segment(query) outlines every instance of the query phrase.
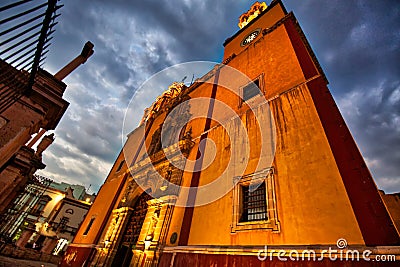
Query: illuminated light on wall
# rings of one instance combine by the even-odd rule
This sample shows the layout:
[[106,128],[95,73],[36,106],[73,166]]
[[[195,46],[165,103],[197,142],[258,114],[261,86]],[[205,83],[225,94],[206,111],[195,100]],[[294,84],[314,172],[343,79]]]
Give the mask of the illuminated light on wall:
[[238,25],[241,30],[243,28],[254,19],[260,15],[267,7],[267,6],[265,2],[259,3],[260,2],[255,2],[251,7],[249,11],[245,13],[240,16]]
[[62,200],[65,196],[64,194],[57,194],[54,198],[54,202],[57,203]]
[[144,242],[145,246],[145,250],[148,250],[151,244],[151,240],[145,240]]
[[65,239],[62,238],[58,240],[56,247],[54,250],[53,255],[58,255],[68,243],[68,241],[69,240]]

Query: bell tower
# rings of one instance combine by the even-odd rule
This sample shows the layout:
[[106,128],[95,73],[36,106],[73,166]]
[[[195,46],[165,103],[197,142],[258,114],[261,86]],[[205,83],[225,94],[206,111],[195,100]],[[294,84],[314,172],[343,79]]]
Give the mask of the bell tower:
[[[376,185],[352,136],[327,86],[328,82],[320,65],[293,13],[288,13],[280,0],[273,0],[268,8],[265,3],[255,2],[252,7],[239,18],[239,31],[225,41],[224,62],[243,72],[252,79],[263,72],[264,84],[263,90],[267,99],[277,99],[269,101],[271,106],[277,127],[278,134],[276,163],[286,151],[303,150],[303,156],[307,149],[298,147],[304,142],[314,142],[312,136],[328,141],[326,149],[333,157],[333,166],[338,172],[337,180],[331,179],[323,186],[328,187],[335,183],[343,184],[345,197],[349,200],[351,211],[354,215],[361,233],[366,245],[390,245],[399,244],[400,240],[397,232],[381,198]],[[298,133],[298,138],[305,139],[297,143],[279,143],[288,138],[287,133],[292,127],[294,131],[302,131],[302,134]],[[311,119],[306,116],[296,118],[293,109],[306,111],[312,109],[316,117]],[[309,99],[298,99],[298,107],[294,106],[289,98],[297,94],[303,94],[303,88],[307,93]],[[301,129],[299,124],[322,127],[320,132],[314,132],[311,127]],[[304,178],[313,183],[322,178],[315,174]],[[303,158],[298,168],[307,169],[307,158]],[[297,128],[290,124],[291,119],[299,119]],[[308,151],[313,155],[319,155],[320,151]],[[322,197],[329,198],[327,194]]]

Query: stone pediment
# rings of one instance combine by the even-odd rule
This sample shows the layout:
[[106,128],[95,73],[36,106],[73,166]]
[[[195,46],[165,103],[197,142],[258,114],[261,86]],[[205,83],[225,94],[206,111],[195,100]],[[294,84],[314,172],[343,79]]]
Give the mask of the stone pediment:
[[[130,206],[134,200],[137,194],[137,188],[141,186],[142,191],[151,192],[151,195],[155,198],[164,197],[170,195],[177,195],[183,172],[186,163],[187,157],[194,144],[191,138],[186,138],[173,145],[163,149],[152,155],[146,155],[144,158],[127,170],[131,175],[120,206]],[[172,184],[179,186],[167,186]]]

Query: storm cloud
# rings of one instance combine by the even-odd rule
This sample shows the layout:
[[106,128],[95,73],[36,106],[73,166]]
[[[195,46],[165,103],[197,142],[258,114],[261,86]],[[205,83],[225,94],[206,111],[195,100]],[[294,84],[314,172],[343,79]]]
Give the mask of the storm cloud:
[[[123,144],[122,125],[125,110],[130,99],[144,81],[154,74],[171,65],[194,60],[221,61],[223,50],[222,42],[237,31],[238,17],[250,7],[253,1],[204,0],[192,1],[187,0],[163,1],[148,0],[144,1],[109,1],[101,0],[87,1],[69,0],[64,3],[54,39],[45,68],[53,74],[77,55],[85,42],[90,39],[95,45],[95,54],[82,66],[64,80],[68,85],[65,97],[71,104],[56,130],[56,142],[43,154],[47,168],[40,173],[55,179],[90,186],[95,192],[103,182]],[[400,191],[400,40],[400,4],[396,1],[353,1],[285,0],[287,11],[294,12],[329,80],[331,91],[379,187],[388,192]]]

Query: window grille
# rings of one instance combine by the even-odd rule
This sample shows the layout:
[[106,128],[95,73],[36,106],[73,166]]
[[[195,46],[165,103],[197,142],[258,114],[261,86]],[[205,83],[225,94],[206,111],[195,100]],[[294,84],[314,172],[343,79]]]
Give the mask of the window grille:
[[246,186],[242,186],[242,191],[243,209],[242,213],[241,222],[260,221],[267,220],[266,191],[265,183],[263,181],[261,184],[255,185]]

